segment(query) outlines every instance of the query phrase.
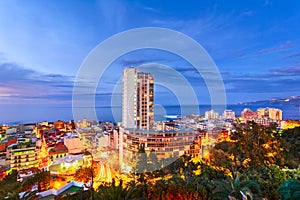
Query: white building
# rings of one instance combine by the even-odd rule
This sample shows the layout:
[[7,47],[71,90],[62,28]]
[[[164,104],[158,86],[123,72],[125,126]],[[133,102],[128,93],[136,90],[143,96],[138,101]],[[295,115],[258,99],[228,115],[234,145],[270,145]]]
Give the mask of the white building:
[[223,119],[229,119],[234,120],[235,118],[235,112],[231,110],[225,110],[223,113]]
[[154,109],[153,105],[154,93],[154,86],[153,88],[154,82],[153,77],[150,73],[137,72],[137,68],[126,68],[123,72],[122,82],[123,86],[122,97],[122,123],[124,128],[137,129],[144,129],[148,130],[152,128],[153,123]]
[[205,114],[205,118],[209,120],[214,120],[219,119],[219,113],[218,113],[213,110],[208,110],[210,111],[206,111]]

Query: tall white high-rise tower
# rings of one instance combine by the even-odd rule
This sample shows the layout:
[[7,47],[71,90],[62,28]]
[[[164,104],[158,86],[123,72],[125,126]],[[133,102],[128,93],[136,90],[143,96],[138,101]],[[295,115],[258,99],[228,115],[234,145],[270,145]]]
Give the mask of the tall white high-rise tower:
[[123,71],[122,82],[123,86],[122,91],[122,123],[124,128],[144,129],[148,130],[152,128],[153,122],[154,109],[153,105],[154,95],[154,81],[153,76],[149,73],[138,72],[136,68],[127,68]]

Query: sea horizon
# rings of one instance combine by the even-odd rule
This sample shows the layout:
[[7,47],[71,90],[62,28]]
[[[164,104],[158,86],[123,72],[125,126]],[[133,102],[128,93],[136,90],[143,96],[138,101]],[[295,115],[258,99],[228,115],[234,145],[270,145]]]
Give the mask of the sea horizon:
[[[18,113],[15,114],[16,118],[8,120],[0,119],[0,124],[14,125],[21,124],[33,123],[46,121],[50,122],[60,120],[66,121],[73,120],[72,107],[70,106],[45,106],[38,109],[38,112],[33,113],[31,110],[38,106],[26,105],[23,109],[25,115]],[[182,116],[194,114],[198,114],[204,117],[205,111],[211,110],[212,106],[209,104],[198,104],[199,113],[197,113],[196,105],[163,105],[155,106],[155,110],[154,119],[157,121],[161,121],[165,120],[164,115],[175,115]],[[283,111],[283,120],[291,119],[296,120],[300,120],[300,109],[297,105],[263,104],[254,105],[234,104],[226,104],[225,109],[234,111],[237,117],[240,116],[243,109],[248,108],[255,111],[259,108],[266,107],[272,107],[280,109]],[[121,106],[109,106],[106,105],[102,106],[95,106],[97,117],[97,121],[110,122],[110,121],[116,123],[121,121]],[[221,115],[224,110],[224,105],[215,105],[213,109]],[[82,110],[83,109],[92,108],[89,106],[84,107],[77,107],[76,109]],[[25,114],[30,111],[33,115],[29,116]],[[185,115],[182,115],[181,110],[184,110]],[[87,116],[82,116],[82,120],[85,117],[90,120]],[[47,115],[47,118],[42,116]],[[9,110],[11,109],[8,107],[6,108]],[[115,113],[113,116],[113,112]]]

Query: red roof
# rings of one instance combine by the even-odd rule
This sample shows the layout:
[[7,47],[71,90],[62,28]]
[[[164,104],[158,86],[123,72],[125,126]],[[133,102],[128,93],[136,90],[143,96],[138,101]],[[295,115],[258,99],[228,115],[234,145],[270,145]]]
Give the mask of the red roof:
[[51,155],[56,154],[67,153],[68,151],[67,147],[62,143],[59,143],[55,145],[54,144],[53,148],[50,149],[49,154]]

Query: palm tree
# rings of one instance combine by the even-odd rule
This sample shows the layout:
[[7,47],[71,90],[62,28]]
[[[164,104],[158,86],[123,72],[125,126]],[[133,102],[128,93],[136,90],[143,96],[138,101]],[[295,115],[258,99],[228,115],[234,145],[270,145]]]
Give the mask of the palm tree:
[[149,199],[154,199],[159,200],[164,199],[164,198],[167,194],[167,193],[169,186],[166,180],[162,179],[163,180],[157,180],[155,184],[148,186],[151,188],[149,188],[150,190],[148,196]]
[[8,197],[7,199],[12,199],[10,200],[19,199],[19,193],[21,190],[21,183],[17,181],[17,171],[13,171],[12,173],[8,175],[5,179],[0,182],[1,187],[0,188],[0,199]]
[[284,182],[287,178],[289,175],[279,167],[277,165],[273,165],[269,167],[261,166],[262,167],[248,169],[243,172],[243,177],[244,177],[248,180],[255,180],[260,186],[260,192],[261,196],[269,200],[279,200],[280,196],[277,192],[278,186]]
[[259,192],[259,186],[256,182],[256,181],[251,180],[240,182],[240,178],[238,173],[235,178],[229,179],[222,181],[213,181],[214,186],[213,193],[213,199],[219,200],[226,199],[248,200],[248,199],[252,200],[255,196],[253,192]]
[[108,184],[100,185],[96,192],[96,198],[102,200],[126,200],[131,199],[134,197],[136,189],[134,186],[130,186],[130,188],[128,185],[124,187],[123,185],[123,181],[121,179],[119,185],[116,184],[114,178],[111,184]]
[[190,182],[187,183],[187,187],[190,188],[197,193],[197,196],[199,200],[207,200],[211,199],[213,186],[212,182],[206,177],[201,174],[200,176],[196,176],[191,179]]

